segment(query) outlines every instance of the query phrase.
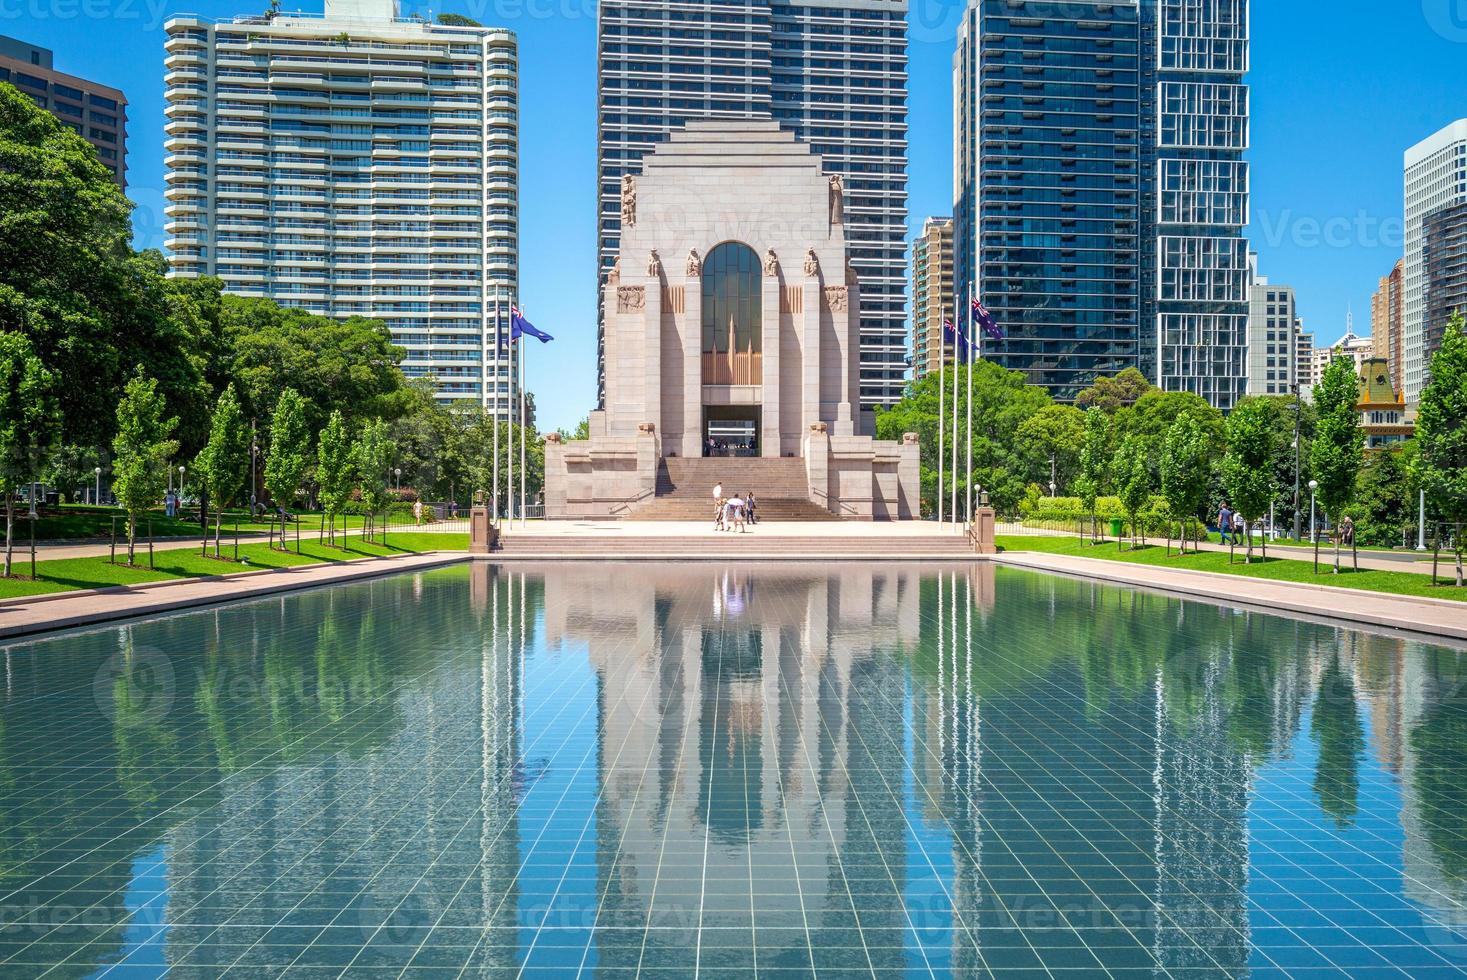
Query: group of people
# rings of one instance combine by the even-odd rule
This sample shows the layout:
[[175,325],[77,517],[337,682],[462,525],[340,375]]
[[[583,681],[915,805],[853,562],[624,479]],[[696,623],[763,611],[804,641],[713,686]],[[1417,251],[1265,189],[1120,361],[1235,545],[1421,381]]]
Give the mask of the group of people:
[[[1241,514],[1231,509],[1228,502],[1224,501],[1219,512],[1218,523],[1220,534],[1220,543],[1238,545],[1246,543],[1245,539],[1247,528],[1246,522]],[[1355,527],[1352,518],[1347,515],[1339,523],[1337,530],[1342,545],[1349,547],[1354,545]]]
[[1243,543],[1246,532],[1246,522],[1241,514],[1232,510],[1228,502],[1224,501],[1221,506],[1218,519],[1218,525],[1220,533],[1220,543],[1225,544],[1233,543],[1238,544]]
[[725,496],[721,482],[714,487],[713,496],[715,503],[715,512],[714,531],[746,531],[748,526],[757,523],[756,502],[754,495],[750,493]]

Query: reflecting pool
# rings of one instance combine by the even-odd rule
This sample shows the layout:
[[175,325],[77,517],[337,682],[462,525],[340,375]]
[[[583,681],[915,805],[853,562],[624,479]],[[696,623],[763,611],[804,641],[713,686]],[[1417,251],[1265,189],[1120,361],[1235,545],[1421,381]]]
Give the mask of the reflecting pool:
[[0,724],[0,976],[377,976],[1036,977],[1453,976],[1467,965],[1467,653],[1412,641],[988,566],[698,565],[461,566],[4,646]]

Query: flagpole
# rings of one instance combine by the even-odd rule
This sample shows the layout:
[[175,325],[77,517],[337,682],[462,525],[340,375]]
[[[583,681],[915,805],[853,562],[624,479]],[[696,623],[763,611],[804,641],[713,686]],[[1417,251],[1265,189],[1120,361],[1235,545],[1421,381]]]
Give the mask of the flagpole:
[[[514,516],[514,472],[513,429],[506,433],[508,441],[505,454],[506,472],[506,483],[505,481],[507,519],[512,527]],[[513,326],[514,308],[511,304],[511,327],[508,347],[511,360],[511,394],[510,411],[507,415],[507,420],[512,426],[514,421],[513,408],[514,390],[518,383],[516,368],[518,361],[516,340],[513,335]],[[498,423],[496,419],[496,433]]]
[[955,311],[954,324],[954,350],[953,413],[951,443],[951,494],[949,511],[952,522],[956,525],[958,521],[957,505],[958,491],[956,480],[958,469],[958,410],[959,406],[958,387],[958,367],[960,362],[959,349],[962,343],[962,333],[959,326],[960,320]]
[[939,442],[937,458],[938,477],[936,491],[937,522],[942,525],[944,518],[943,502],[945,494],[944,477],[944,467],[946,451],[945,442],[945,385],[944,371],[946,360],[946,322],[940,331],[940,342],[938,372],[939,404],[938,432]]
[[496,292],[494,329],[495,331],[495,346],[493,389],[493,406],[491,412],[491,420],[493,432],[492,479],[492,517],[495,524],[499,522],[498,496],[499,484],[499,411],[500,403],[498,386],[499,368],[502,362],[502,321],[501,298]]
[[526,410],[524,350],[528,349],[526,344],[521,349],[519,361],[520,438],[520,508],[522,529],[526,526],[527,518],[527,475],[526,444],[527,440],[526,425]]
[[[970,322],[969,361],[967,376],[966,435],[967,451],[966,476],[966,506],[967,522],[971,526],[973,519],[972,455],[971,450],[973,399],[973,381],[972,376],[973,366],[973,340],[971,332],[974,328]],[[977,340],[978,357],[981,358],[981,332]],[[970,298],[970,308],[975,286],[971,282],[969,286]]]

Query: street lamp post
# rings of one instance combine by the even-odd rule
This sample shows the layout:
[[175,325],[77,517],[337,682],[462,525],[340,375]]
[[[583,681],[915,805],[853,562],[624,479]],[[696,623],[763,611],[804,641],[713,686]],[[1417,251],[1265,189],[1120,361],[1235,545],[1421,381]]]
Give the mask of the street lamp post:
[[1051,481],[1048,486],[1050,490],[1052,499],[1056,498],[1057,485],[1055,482]]
[[1293,535],[1291,540],[1300,541],[1300,490],[1301,468],[1301,435],[1302,397],[1300,384],[1296,381],[1293,385],[1295,397],[1295,432],[1294,437],[1295,459],[1295,478],[1293,502]]
[[94,506],[100,506],[100,477],[102,470],[100,466],[96,466],[94,470],[95,485],[94,492],[94,498],[93,502]]
[[178,495],[180,506],[184,495],[184,482],[186,467],[181,465],[178,468],[179,479],[178,484]]
[[400,492],[400,476],[401,472],[400,468],[394,468],[392,472],[394,476],[394,487],[395,491]]
[[257,437],[256,422],[252,418],[251,427],[251,444],[250,451],[251,455],[250,500],[251,519],[254,519],[258,501],[257,488],[257,477],[256,470],[258,453],[259,453]]
[[1426,551],[1425,528],[1426,523],[1425,518],[1425,497],[1424,488],[1419,491],[1418,541],[1416,551],[1421,552]]
[[1310,525],[1310,543],[1317,543],[1316,518],[1316,493],[1318,484],[1316,480],[1311,480],[1308,485],[1311,492],[1310,512],[1311,516]]

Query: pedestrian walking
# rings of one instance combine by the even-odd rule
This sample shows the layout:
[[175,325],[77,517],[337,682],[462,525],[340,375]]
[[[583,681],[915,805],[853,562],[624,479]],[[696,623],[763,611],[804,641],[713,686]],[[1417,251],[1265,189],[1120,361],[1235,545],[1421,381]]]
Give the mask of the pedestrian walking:
[[731,524],[730,530],[736,529],[741,533],[746,533],[745,514],[745,501],[736,495],[728,501],[728,505]]
[[416,525],[422,526],[423,521],[423,505],[421,500],[417,500],[413,504],[412,510]]
[[745,508],[746,518],[749,524],[756,524],[758,521],[756,510],[756,502],[754,493],[747,493],[745,496]]
[[1233,515],[1228,503],[1224,501],[1219,512],[1218,519],[1218,523],[1220,534],[1220,543],[1225,544],[1230,544],[1230,535],[1232,531],[1233,519]]
[[725,518],[727,502],[720,497],[715,497],[715,510],[714,531],[720,531],[725,529]]

